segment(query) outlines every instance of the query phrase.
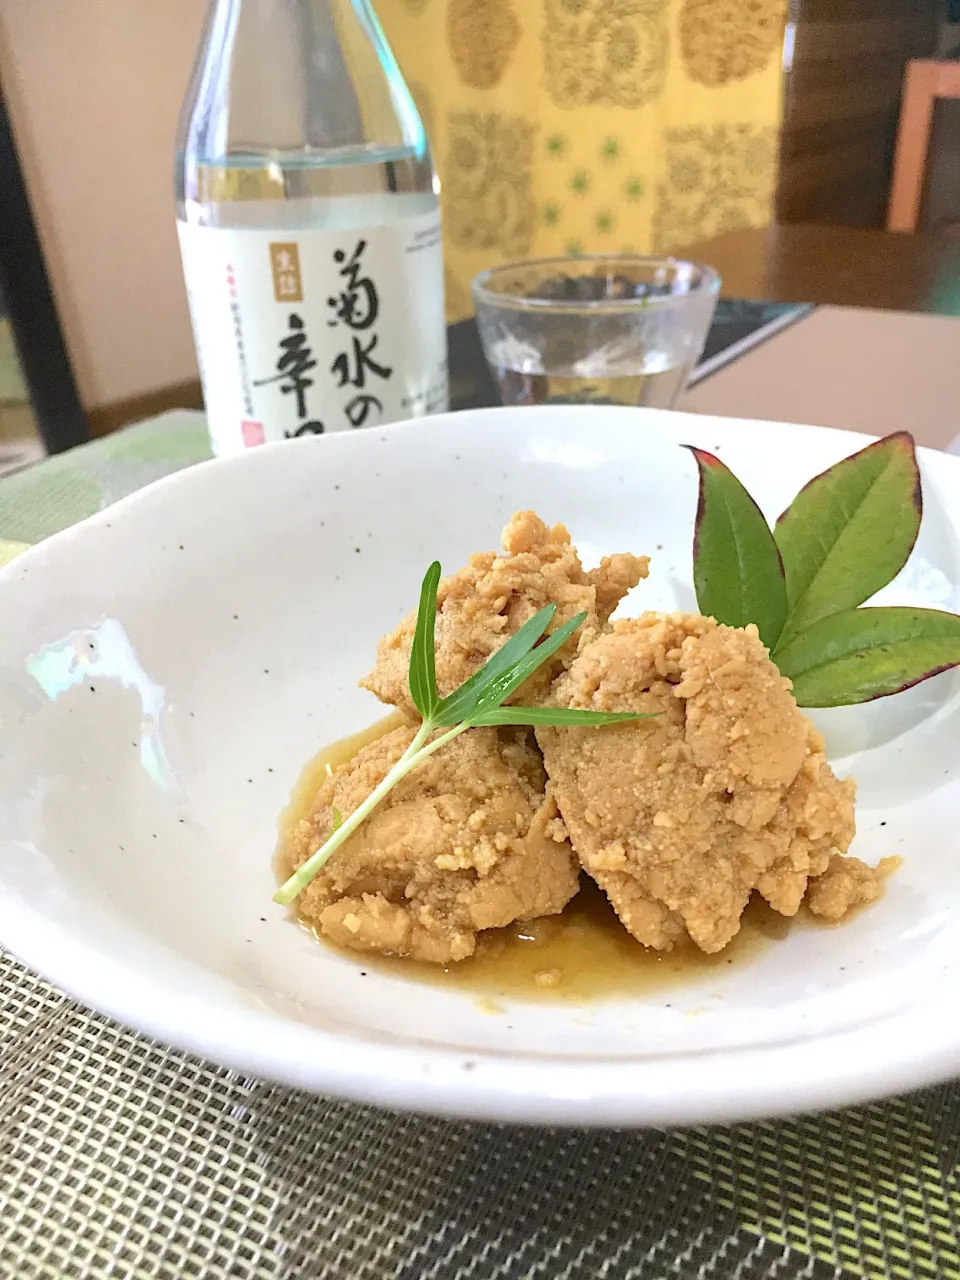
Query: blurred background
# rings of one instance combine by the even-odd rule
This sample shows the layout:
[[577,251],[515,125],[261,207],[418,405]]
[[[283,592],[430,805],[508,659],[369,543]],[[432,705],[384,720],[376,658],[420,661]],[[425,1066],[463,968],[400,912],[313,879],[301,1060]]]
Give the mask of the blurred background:
[[[777,222],[882,228],[887,225],[892,163],[905,70],[911,58],[956,58],[960,17],[956,0],[764,0],[377,0],[376,8],[423,114],[443,186],[448,319],[469,314],[468,281],[478,270],[512,258],[579,251],[680,250],[731,230]],[[58,337],[85,424],[95,436],[168,408],[202,404],[175,232],[171,174],[174,131],[207,0],[132,3],[128,0],[0,0],[0,73],[11,151],[1,173],[2,287],[10,299],[0,326],[0,467],[17,465],[40,451],[13,340],[55,345]],[[960,231],[960,100],[938,99],[916,230]],[[18,216],[14,164],[19,168],[53,308],[39,334],[19,336],[42,285],[27,284],[31,231]]]

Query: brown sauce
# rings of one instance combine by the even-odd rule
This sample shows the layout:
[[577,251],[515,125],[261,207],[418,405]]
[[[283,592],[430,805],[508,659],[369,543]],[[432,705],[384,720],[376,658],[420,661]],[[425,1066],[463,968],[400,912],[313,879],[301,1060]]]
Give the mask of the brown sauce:
[[[584,874],[580,891],[560,916],[546,917],[480,935],[476,955],[446,968],[398,956],[380,956],[331,947],[366,969],[466,991],[493,1001],[498,997],[582,1003],[665,992],[719,975],[729,967],[751,961],[771,943],[787,935],[792,922],[772,910],[756,894],[746,910],[738,936],[720,954],[706,955],[691,944],[665,953],[645,949],[624,930],[604,894]],[[396,712],[366,729],[325,747],[305,766],[279,822],[280,842],[299,819],[309,817],[316,792],[327,772],[348,761],[364,746],[407,722],[401,713]]]
[[739,934],[721,954],[707,955],[690,944],[667,953],[645,949],[622,926],[603,892],[584,874],[580,891],[561,915],[513,925],[481,935],[474,956],[446,968],[399,957],[363,957],[364,967],[438,985],[470,991],[495,1001],[497,997],[587,1003],[626,997],[664,993],[720,974],[725,968],[752,960],[772,939],[785,936],[791,923],[756,897],[747,908]]
[[400,710],[394,712],[355,734],[343,738],[322,748],[304,767],[292,791],[288,804],[281,814],[278,823],[280,846],[299,820],[310,817],[314,799],[324,779],[338,767],[349,762],[361,749],[392,731],[409,723],[407,718]]

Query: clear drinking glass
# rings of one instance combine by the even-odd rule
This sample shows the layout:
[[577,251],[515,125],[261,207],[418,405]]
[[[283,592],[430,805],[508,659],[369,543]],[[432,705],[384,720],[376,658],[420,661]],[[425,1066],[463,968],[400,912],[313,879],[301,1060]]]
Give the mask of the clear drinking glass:
[[504,404],[591,403],[672,408],[703,348],[721,284],[718,274],[708,267],[676,259],[627,255],[539,259],[505,265],[482,273],[472,283],[477,322],[486,357]]

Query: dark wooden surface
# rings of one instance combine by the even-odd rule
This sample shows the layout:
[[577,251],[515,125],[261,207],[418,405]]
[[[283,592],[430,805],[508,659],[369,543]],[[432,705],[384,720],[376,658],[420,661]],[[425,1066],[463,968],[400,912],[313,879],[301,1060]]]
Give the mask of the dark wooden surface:
[[795,24],[792,68],[786,78],[777,215],[780,222],[815,222],[879,228],[884,226],[892,155],[898,121],[904,69],[908,59],[933,56],[942,6],[939,0],[792,0],[791,17]]
[[717,268],[723,279],[722,296],[775,301],[858,306],[960,316],[960,239],[945,236],[892,233],[852,228],[799,225],[776,225],[766,229],[734,231],[679,251],[678,256],[691,257]]

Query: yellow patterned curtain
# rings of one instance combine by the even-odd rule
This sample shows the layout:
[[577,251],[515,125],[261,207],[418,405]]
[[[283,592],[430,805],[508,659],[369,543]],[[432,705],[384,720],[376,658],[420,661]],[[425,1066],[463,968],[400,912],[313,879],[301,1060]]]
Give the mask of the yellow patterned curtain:
[[766,224],[771,218],[782,95],[780,58],[787,0],[376,0],[377,10],[425,121],[442,182],[448,314],[452,320],[470,313],[468,282],[477,271],[512,258],[578,252],[671,250],[735,227]]

